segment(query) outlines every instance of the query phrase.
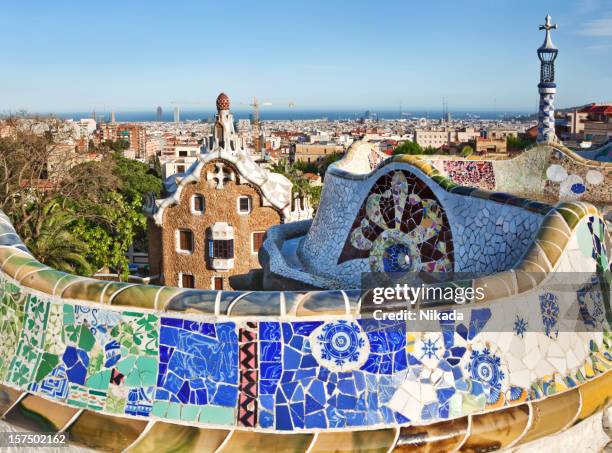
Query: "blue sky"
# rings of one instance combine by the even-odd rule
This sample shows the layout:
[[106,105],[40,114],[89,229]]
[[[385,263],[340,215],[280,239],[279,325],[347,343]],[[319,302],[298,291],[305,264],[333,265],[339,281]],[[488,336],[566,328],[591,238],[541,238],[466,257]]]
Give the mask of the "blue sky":
[[404,110],[439,109],[445,96],[450,110],[535,110],[537,101],[538,63],[535,51],[544,39],[538,27],[548,12],[559,26],[552,38],[561,51],[557,60],[558,106],[567,106],[594,101],[612,101],[612,0],[565,0],[367,1],[186,1],[121,1],[111,0],[92,2],[33,0],[3,4],[0,16],[0,39],[3,48],[0,60],[0,111],[24,109],[32,112],[110,110],[154,110],[157,104],[169,108],[172,100],[195,109],[212,109],[217,92],[226,91],[236,106],[255,95],[281,108],[291,100],[298,108],[397,109],[401,101]]

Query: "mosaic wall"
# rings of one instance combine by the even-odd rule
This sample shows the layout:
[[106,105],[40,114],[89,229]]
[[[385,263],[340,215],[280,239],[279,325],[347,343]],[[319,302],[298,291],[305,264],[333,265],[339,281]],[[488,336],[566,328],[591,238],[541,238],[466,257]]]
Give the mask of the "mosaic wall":
[[[541,311],[524,320],[529,297],[523,304],[466,309],[466,323],[442,322],[440,333],[407,332],[405,322],[356,319],[244,322],[194,321],[131,311],[121,311],[66,304],[29,294],[21,300],[24,312],[16,351],[3,375],[3,383],[70,406],[108,413],[215,426],[254,427],[284,431],[393,425],[449,419],[490,408],[536,400],[577,386],[610,369],[609,338],[601,333],[559,331],[558,322],[572,306],[564,303],[557,293],[536,294]],[[602,326],[605,309],[600,288],[587,286],[578,296],[583,323]],[[513,328],[506,333],[483,332],[488,322],[495,317],[508,319]],[[2,310],[14,303],[9,281],[2,279]],[[527,325],[540,323],[543,333],[527,331]]]
[[[0,278],[0,325],[3,350],[0,379],[3,384],[75,409],[81,408],[110,415],[181,422],[203,427],[251,428],[284,432],[369,427],[392,427],[441,421],[538,400],[574,389],[607,372],[612,365],[607,317],[610,313],[609,285],[612,281],[609,256],[610,236],[593,207],[566,205],[547,217],[547,225],[555,225],[556,233],[548,239],[566,241],[555,265],[555,272],[589,272],[602,278],[604,286],[587,279],[573,295],[537,287],[521,295],[480,304],[456,306],[464,315],[464,321],[440,320],[438,331],[412,332],[404,321],[381,321],[353,314],[267,317],[261,315],[266,305],[258,306],[258,316],[226,318],[209,315],[193,315],[76,301],[94,298],[101,301],[105,292],[120,284],[75,278],[55,271],[55,286],[67,279],[58,297],[20,285],[14,279],[49,271],[23,253],[1,247],[4,272]],[[284,294],[285,310],[297,303],[316,306],[334,299],[334,292]],[[248,294],[231,293],[215,298],[213,313],[229,313],[239,299],[249,311]],[[188,291],[171,296],[164,306],[197,308],[197,294],[206,301],[210,292]],[[568,329],[565,324],[577,307],[581,324],[595,329]],[[403,183],[404,171],[389,176]],[[142,287],[156,291],[158,301],[164,288]],[[112,300],[118,300],[123,291],[118,290]],[[277,307],[280,299],[268,298]],[[536,256],[525,262],[541,262]]]
[[495,181],[495,175],[493,169],[493,165],[491,161],[475,161],[453,160],[443,161],[443,167],[444,171],[452,181],[458,184],[478,187],[489,190],[494,190],[496,186]]
[[[4,214],[0,213],[0,400],[6,422],[44,432],[66,429],[77,444],[108,451],[121,451],[133,444],[133,451],[245,451],[252,450],[329,451],[337,447],[408,451],[414,445],[435,445],[436,452],[459,448],[487,451],[525,442],[559,431],[599,411],[612,397],[611,313],[611,237],[597,208],[577,201],[553,207],[513,196],[457,186],[420,161],[405,156],[381,166],[375,176],[351,179],[332,173],[323,198],[336,197],[336,206],[311,223],[322,243],[326,236],[348,238],[335,244],[337,253],[321,257],[337,264],[340,250],[350,243],[351,250],[375,242],[388,231],[396,232],[382,254],[365,263],[393,270],[409,254],[397,248],[399,232],[445,242],[446,257],[454,267],[475,263],[493,274],[471,282],[487,288],[483,302],[440,306],[442,313],[452,308],[464,319],[441,318],[432,329],[417,333],[403,320],[375,320],[362,314],[359,290],[230,292],[205,291],[101,281],[69,275],[46,267],[28,253]],[[563,283],[567,273],[582,276],[576,291],[558,290],[551,283]],[[339,264],[359,269],[365,258],[354,258]]]
[[443,208],[430,188],[419,178],[405,170],[386,173],[377,180],[356,216],[339,259],[338,263],[357,258],[368,258],[372,272],[403,272],[412,271],[445,272],[453,269],[453,247],[451,230]]
[[602,206],[609,205],[612,198],[612,166],[608,163],[587,160],[559,144],[554,147],[548,145],[536,146],[511,159],[503,160],[449,160],[444,158],[423,156],[425,160],[429,161],[443,174],[447,176],[455,183],[484,189],[510,193],[549,202],[573,200],[583,200]]
[[589,167],[580,164],[559,151],[553,151],[547,166],[546,171],[544,193],[552,197],[557,197],[562,200],[590,199],[610,202],[612,199],[612,189],[609,187],[612,182],[612,167],[595,166]]
[[[529,246],[545,215],[553,207],[502,193],[494,193],[458,185],[443,177],[433,167],[413,156],[397,156],[382,163],[375,171],[362,174],[351,174],[343,170],[347,165],[330,166],[326,175],[326,183],[316,218],[304,232],[296,256],[291,258],[294,265],[288,266],[283,263],[283,258],[270,247],[264,247],[270,254],[269,268],[278,274],[322,288],[359,288],[363,272],[402,272],[410,270],[470,272],[492,273],[506,270],[517,262]],[[282,226],[269,229],[267,237],[274,238],[291,227]]]

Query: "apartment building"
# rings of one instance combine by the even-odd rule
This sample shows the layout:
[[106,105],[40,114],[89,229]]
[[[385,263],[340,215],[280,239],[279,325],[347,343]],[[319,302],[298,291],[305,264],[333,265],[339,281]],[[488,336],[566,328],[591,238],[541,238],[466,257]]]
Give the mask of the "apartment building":
[[344,153],[344,146],[330,143],[328,144],[319,143],[315,144],[305,143],[296,143],[291,146],[290,159],[291,163],[298,162],[304,162],[318,164],[323,162],[326,158],[326,157],[335,153]]
[[126,157],[134,159],[146,159],[146,132],[144,128],[136,124],[109,122],[111,123],[99,123],[96,131],[97,137],[97,142],[102,143],[108,141],[125,141],[129,143],[129,148],[123,153]]

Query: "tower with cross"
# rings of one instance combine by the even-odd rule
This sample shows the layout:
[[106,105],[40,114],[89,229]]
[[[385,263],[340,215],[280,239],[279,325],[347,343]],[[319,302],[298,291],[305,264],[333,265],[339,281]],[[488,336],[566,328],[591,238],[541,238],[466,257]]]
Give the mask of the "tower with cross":
[[557,140],[555,132],[554,101],[554,96],[556,92],[556,86],[554,78],[554,63],[558,53],[558,50],[551,40],[551,30],[557,29],[557,25],[551,23],[551,15],[546,15],[545,24],[539,27],[540,30],[545,30],[545,36],[544,43],[537,49],[538,57],[541,63],[540,80],[538,87],[540,98],[539,104],[538,125],[538,134],[537,143],[553,142]]

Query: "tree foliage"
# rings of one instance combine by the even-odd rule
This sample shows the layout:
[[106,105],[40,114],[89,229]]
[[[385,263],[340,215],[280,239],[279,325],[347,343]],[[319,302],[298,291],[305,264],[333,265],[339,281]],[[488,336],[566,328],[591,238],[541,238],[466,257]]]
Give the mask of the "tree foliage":
[[288,178],[292,184],[292,195],[295,197],[304,197],[310,200],[311,205],[316,210],[320,200],[321,188],[316,186],[311,185],[310,180],[302,176],[305,172],[300,169],[304,166],[294,164],[290,165],[287,161],[283,160],[273,164],[270,169],[273,172],[281,174]]
[[424,150],[418,143],[411,141],[406,141],[394,149],[393,154],[395,155],[404,154],[413,155],[417,155],[424,154]]
[[467,157],[471,156],[474,152],[474,149],[469,145],[465,145],[462,149],[460,155],[463,157]]
[[163,184],[150,165],[124,158],[121,151],[108,144],[94,150],[96,158],[77,153],[73,147],[63,145],[67,140],[65,125],[59,120],[37,120],[8,123],[10,133],[0,140],[0,207],[11,219],[18,233],[28,248],[41,262],[65,271],[89,275],[101,268],[108,267],[127,277],[127,261],[124,255],[135,239],[142,239],[146,234],[146,219],[141,210],[144,195],[151,192],[159,196]]
[[515,137],[508,135],[506,141],[508,151],[521,151],[535,144],[535,140],[527,136],[519,136]]

